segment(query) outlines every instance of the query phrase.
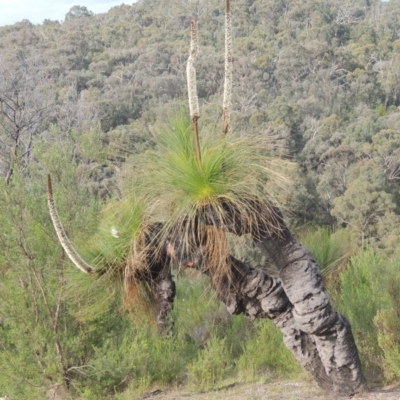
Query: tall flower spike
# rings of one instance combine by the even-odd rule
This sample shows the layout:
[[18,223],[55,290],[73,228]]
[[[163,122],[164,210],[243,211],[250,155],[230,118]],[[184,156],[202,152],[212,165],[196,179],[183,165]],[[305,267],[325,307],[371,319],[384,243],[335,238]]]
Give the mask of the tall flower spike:
[[57,211],[53,196],[51,177],[48,174],[48,205],[51,218],[56,232],[61,245],[65,252],[73,263],[82,271],[88,274],[91,274],[95,272],[95,269],[84,261],[73,247],[66,234],[63,227]]
[[193,126],[194,132],[194,141],[196,153],[197,161],[201,167],[201,155],[198,131],[198,120],[200,116],[198,98],[197,90],[196,77],[195,61],[196,59],[198,46],[197,41],[197,24],[194,18],[191,23],[191,43],[189,57],[187,63],[188,96],[189,100],[190,115]]
[[232,24],[231,19],[230,0],[226,0],[225,21],[225,74],[224,87],[223,110],[223,132],[225,136],[228,132],[229,126],[229,115],[231,107],[232,87],[232,82],[233,78],[232,73]]

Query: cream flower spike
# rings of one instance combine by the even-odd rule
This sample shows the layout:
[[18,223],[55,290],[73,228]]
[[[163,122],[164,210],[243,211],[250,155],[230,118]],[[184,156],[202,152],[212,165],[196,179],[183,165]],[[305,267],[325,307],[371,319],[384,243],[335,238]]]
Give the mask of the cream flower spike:
[[198,46],[197,37],[197,24],[194,18],[191,23],[191,41],[189,57],[187,63],[187,72],[188,94],[190,114],[194,132],[194,142],[196,153],[197,160],[200,167],[202,166],[201,158],[201,154],[198,130],[198,120],[200,116],[198,97],[197,88],[196,75],[195,62],[197,55]]
[[229,125],[230,113],[232,98],[232,84],[233,80],[232,69],[232,26],[230,4],[230,0],[226,0],[225,21],[225,74],[224,85],[223,108],[223,132],[225,135],[228,133]]
[[74,248],[68,238],[65,232],[58,214],[54,200],[53,195],[51,178],[48,174],[48,183],[47,187],[48,199],[48,205],[50,214],[52,221],[54,227],[61,245],[65,252],[73,263],[82,271],[88,274],[92,274],[95,273],[95,269],[90,265],[83,260]]

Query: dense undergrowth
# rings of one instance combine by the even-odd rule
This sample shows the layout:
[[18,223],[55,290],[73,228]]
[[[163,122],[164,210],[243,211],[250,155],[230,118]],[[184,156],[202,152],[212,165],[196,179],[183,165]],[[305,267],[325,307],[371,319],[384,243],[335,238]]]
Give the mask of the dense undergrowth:
[[[190,17],[200,13],[202,55],[199,59],[199,91],[202,108],[202,125],[218,125],[222,69],[223,18],[222,1],[170,2],[169,12],[165,14],[165,2],[156,0],[118,7],[103,15],[59,23],[51,20],[36,26],[25,22],[0,29],[0,93],[17,100],[20,119],[10,118],[16,111],[2,100],[0,166],[0,395],[15,399],[44,399],[49,390],[59,391],[66,398],[99,399],[132,399],[153,388],[186,386],[190,391],[221,386],[226,382],[264,380],[274,377],[304,377],[304,373],[284,346],[279,332],[266,319],[252,322],[240,316],[230,317],[217,301],[205,277],[188,276],[176,270],[178,289],[173,315],[175,323],[171,337],[159,337],[147,319],[134,323],[122,306],[123,296],[111,285],[79,280],[56,240],[46,206],[45,183],[48,171],[53,175],[61,217],[68,235],[82,254],[96,227],[100,201],[118,194],[122,173],[137,154],[153,149],[152,136],[181,101]],[[319,263],[335,308],[349,317],[367,378],[372,386],[400,380],[400,296],[399,225],[400,211],[399,180],[400,162],[399,27],[400,1],[362,3],[355,0],[344,6],[339,2],[262,1],[235,1],[235,73],[234,124],[239,137],[245,138],[255,134],[273,138],[277,155],[294,160],[299,168],[296,188],[283,199],[291,225]],[[238,258],[275,271],[256,250],[244,245],[235,250]]]
[[293,377],[300,372],[300,368],[283,343],[279,332],[270,321],[264,320],[253,323],[240,316],[231,317],[210,291],[208,279],[196,274],[189,276],[180,276],[177,281],[177,293],[176,306],[173,313],[175,326],[171,337],[160,337],[151,325],[142,325],[132,326],[127,322],[123,330],[108,337],[101,348],[95,348],[90,368],[80,380],[76,388],[81,398],[88,399],[104,398],[108,394],[117,398],[126,399],[138,396],[144,391],[157,388],[186,386],[188,390],[196,390],[209,389],[229,382],[241,380],[249,381],[270,379],[278,377]]
[[400,315],[400,277],[399,273],[400,261],[389,257],[383,253],[369,248],[361,249],[352,244],[351,235],[347,230],[340,230],[331,235],[328,228],[307,229],[302,241],[309,246],[321,268],[328,290],[331,295],[335,308],[350,320],[364,370],[370,385],[378,385],[384,382],[394,381],[400,378],[399,369],[400,333],[398,319]]
[[[46,206],[45,184],[47,171],[52,172],[57,188],[55,194],[66,229],[80,250],[86,246],[89,238],[96,229],[96,218],[100,205],[87,194],[90,179],[78,162],[84,160],[88,153],[86,139],[74,142],[54,131],[52,146],[36,143],[34,155],[36,162],[22,173],[16,171],[11,186],[0,181],[0,241],[2,248],[0,255],[1,272],[0,277],[0,395],[7,395],[12,399],[42,399],[49,390],[70,389],[63,397],[89,399],[110,398],[125,399],[138,397],[142,392],[155,388],[185,386],[188,391],[220,386],[233,381],[267,380],[273,377],[304,377],[304,373],[284,345],[280,334],[271,321],[264,320],[250,321],[241,316],[230,317],[217,300],[205,277],[176,269],[177,295],[173,315],[175,323],[170,337],[156,335],[156,327],[144,319],[138,323],[121,307],[124,296],[111,285],[101,285],[101,281],[86,281],[76,277],[82,272],[72,270],[55,239]],[[343,228],[333,233],[327,228],[298,229],[299,240],[310,248],[321,268],[335,307],[350,319],[366,374],[371,385],[400,380],[399,362],[400,356],[400,295],[399,262],[374,249],[360,249],[354,234]],[[240,257],[253,265],[273,270],[255,250],[244,245],[239,249]]]

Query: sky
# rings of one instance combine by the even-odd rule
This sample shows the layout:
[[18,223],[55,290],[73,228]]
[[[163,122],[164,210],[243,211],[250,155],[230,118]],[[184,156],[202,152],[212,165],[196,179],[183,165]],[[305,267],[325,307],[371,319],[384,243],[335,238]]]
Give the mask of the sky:
[[[86,6],[88,10],[94,12],[95,14],[107,12],[112,7],[122,4],[124,0],[38,0],[0,0],[0,26],[13,24],[24,19],[28,20],[34,24],[41,24],[44,19],[56,20],[60,21],[64,20],[65,14],[75,5]],[[135,0],[125,0],[126,4],[132,4]]]
[[[28,20],[34,24],[41,24],[44,19],[56,20],[60,21],[64,20],[65,14],[75,5],[86,6],[88,10],[96,13],[105,13],[111,8],[122,4],[124,0],[39,0],[0,0],[0,26],[13,24],[24,19]],[[125,4],[133,4],[133,0],[125,1]]]

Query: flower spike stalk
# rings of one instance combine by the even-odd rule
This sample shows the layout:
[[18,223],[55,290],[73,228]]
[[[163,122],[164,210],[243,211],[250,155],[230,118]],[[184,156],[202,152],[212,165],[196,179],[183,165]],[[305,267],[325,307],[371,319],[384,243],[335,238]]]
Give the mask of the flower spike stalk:
[[187,72],[188,92],[190,115],[193,127],[194,133],[194,142],[196,153],[197,160],[200,167],[202,166],[201,157],[201,153],[199,140],[198,127],[198,120],[200,116],[197,90],[196,77],[196,70],[194,65],[196,59],[198,46],[197,39],[197,24],[194,18],[191,23],[191,41],[189,57],[187,63]]
[[49,210],[53,225],[57,234],[57,236],[64,250],[72,262],[82,271],[88,274],[92,274],[95,273],[95,269],[84,261],[77,252],[72,245],[67,236],[63,227],[57,211],[53,196],[52,183],[50,173],[48,176],[47,188],[48,196],[48,204]]
[[225,21],[225,77],[224,86],[223,109],[223,133],[225,136],[228,132],[229,124],[229,115],[231,106],[232,90],[232,82],[233,78],[232,71],[232,24],[231,19],[230,0],[226,0]]

